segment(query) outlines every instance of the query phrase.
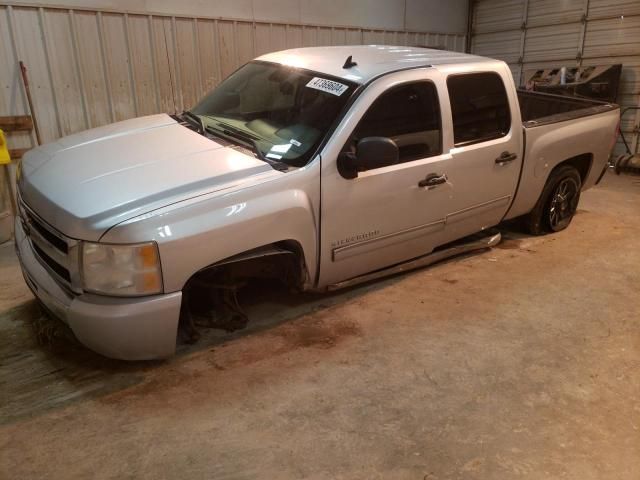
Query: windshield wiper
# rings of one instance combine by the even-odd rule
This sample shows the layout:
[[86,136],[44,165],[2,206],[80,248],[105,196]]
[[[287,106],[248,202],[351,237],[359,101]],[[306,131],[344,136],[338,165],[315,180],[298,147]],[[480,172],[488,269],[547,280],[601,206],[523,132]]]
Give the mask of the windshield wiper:
[[185,117],[190,120],[198,127],[200,131],[199,133],[204,134],[205,132],[205,128],[204,123],[201,117],[191,112],[192,111],[184,110],[181,115],[183,118]]
[[249,139],[258,140],[260,137],[253,135],[238,128],[230,124],[216,120],[217,125],[218,125],[222,127],[226,130],[228,130],[239,136],[245,137]]
[[221,134],[226,137],[230,137],[240,141],[244,145],[248,144],[254,151],[257,157],[262,161],[268,164],[278,171],[286,171],[289,167],[286,163],[271,159],[265,156],[263,151],[259,147],[257,141],[249,135],[243,135],[241,131],[235,129],[231,130],[227,128],[226,129],[224,124],[220,123],[219,124],[224,130],[219,130],[211,126],[206,126],[204,131],[220,136]]
[[287,170],[289,166],[285,163],[274,159],[269,159],[259,147],[257,141],[259,137],[243,131],[232,125],[220,121],[216,121],[217,125],[223,127],[224,133],[231,136],[250,143],[255,151],[259,159],[273,166],[279,170]]

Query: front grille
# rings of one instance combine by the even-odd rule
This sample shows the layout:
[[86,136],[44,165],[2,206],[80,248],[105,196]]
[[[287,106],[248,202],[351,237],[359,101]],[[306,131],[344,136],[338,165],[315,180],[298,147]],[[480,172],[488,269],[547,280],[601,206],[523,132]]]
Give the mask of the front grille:
[[33,249],[44,262],[57,274],[70,284],[71,278],[69,270],[65,268],[54,260],[48,255],[35,243],[33,243]]
[[31,227],[35,228],[42,237],[50,243],[56,248],[65,254],[69,253],[68,252],[68,244],[64,241],[53,234],[48,230],[40,224],[40,222],[31,215],[27,213],[27,215],[29,218],[29,223]]
[[26,205],[20,196],[18,196],[20,213],[24,226],[25,233],[28,237],[34,253],[39,262],[50,272],[55,280],[69,292],[81,293],[79,275],[78,242],[65,236],[39,218],[37,214]]

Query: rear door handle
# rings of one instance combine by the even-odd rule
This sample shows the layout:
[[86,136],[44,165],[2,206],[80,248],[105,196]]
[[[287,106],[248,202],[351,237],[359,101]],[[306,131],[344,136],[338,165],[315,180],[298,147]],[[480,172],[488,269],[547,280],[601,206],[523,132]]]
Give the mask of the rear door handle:
[[507,163],[513,161],[517,159],[517,154],[515,153],[511,153],[507,151],[504,151],[500,156],[495,159],[495,163],[498,164],[502,164]]
[[418,184],[419,187],[434,187],[438,185],[443,184],[447,182],[447,178],[446,174],[440,175],[436,173],[430,173],[422,180]]

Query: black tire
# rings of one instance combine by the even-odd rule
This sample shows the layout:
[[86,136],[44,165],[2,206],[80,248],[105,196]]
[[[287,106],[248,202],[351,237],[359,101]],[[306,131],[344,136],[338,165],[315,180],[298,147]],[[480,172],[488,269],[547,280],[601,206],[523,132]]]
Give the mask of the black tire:
[[534,208],[525,218],[528,231],[534,235],[540,235],[551,232],[558,232],[568,227],[576,211],[580,196],[581,186],[581,177],[577,169],[570,165],[563,165],[552,171]]

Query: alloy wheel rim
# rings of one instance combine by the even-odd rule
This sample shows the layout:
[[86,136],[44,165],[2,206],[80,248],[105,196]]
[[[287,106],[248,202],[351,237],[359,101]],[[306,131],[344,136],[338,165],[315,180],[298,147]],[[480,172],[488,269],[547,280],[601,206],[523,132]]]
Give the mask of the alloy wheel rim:
[[557,185],[553,193],[549,211],[549,224],[553,230],[557,230],[567,226],[576,210],[577,202],[577,196],[578,190],[576,182],[571,178],[565,178]]

